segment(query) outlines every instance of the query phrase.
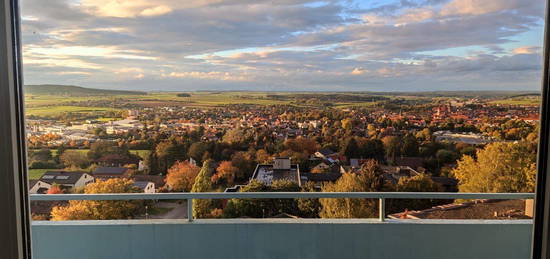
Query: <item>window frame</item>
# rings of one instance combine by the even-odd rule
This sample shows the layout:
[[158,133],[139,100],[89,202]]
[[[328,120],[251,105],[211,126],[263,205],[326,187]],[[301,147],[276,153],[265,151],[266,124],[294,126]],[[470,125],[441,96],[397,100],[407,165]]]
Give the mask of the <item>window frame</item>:
[[30,218],[26,159],[25,128],[23,104],[21,61],[20,23],[19,6],[17,0],[3,0],[0,6],[0,15],[2,22],[0,29],[0,163],[0,212],[0,243],[4,244],[0,252],[0,258],[12,258],[16,259],[31,258]]
[[[20,16],[18,0],[3,0],[0,6],[0,19],[3,23],[0,27],[0,191],[0,233],[0,243],[4,244],[0,252],[0,258],[9,258],[18,259],[31,258],[31,232],[27,174],[25,123],[24,119],[21,45],[20,38]],[[550,54],[549,9],[550,0],[546,0],[546,12],[544,38],[543,75],[541,86],[542,94],[540,112],[539,150],[537,156],[537,179],[534,222],[533,226],[532,259],[550,259],[549,243],[550,239],[550,177],[548,177],[550,166]]]

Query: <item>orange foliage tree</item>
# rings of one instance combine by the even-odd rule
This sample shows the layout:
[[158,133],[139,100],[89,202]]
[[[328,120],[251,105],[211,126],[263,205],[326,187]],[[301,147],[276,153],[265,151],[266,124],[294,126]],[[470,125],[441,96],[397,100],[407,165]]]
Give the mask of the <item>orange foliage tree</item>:
[[59,185],[53,184],[55,185],[52,185],[50,189],[47,192],[47,194],[63,194],[63,190],[61,189]]
[[[55,221],[72,220],[98,220],[121,219],[128,219],[138,214],[143,209],[143,201],[86,201],[69,201],[68,206],[57,206],[52,209],[51,214],[51,219]],[[100,181],[87,185],[84,190],[84,193],[88,194],[107,193],[130,193],[139,192],[140,190],[133,186],[133,181],[128,179],[110,179],[105,181]]]
[[168,169],[168,173],[165,180],[170,189],[174,191],[190,191],[200,170],[200,168],[186,161],[176,161],[173,166]]
[[214,183],[218,183],[220,179],[224,179],[228,185],[233,185],[236,175],[239,170],[237,167],[233,166],[232,162],[230,161],[222,161],[218,167],[217,166],[216,172],[211,178],[212,182]]

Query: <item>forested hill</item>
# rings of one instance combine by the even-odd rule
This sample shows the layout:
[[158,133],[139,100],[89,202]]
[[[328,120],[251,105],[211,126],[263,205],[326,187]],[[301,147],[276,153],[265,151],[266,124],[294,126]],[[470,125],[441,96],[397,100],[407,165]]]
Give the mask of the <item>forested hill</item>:
[[105,95],[143,95],[148,94],[145,92],[135,91],[115,90],[111,90],[90,88],[86,88],[77,86],[65,85],[26,85],[24,88],[25,94],[42,95],[54,95],[77,96],[82,96]]

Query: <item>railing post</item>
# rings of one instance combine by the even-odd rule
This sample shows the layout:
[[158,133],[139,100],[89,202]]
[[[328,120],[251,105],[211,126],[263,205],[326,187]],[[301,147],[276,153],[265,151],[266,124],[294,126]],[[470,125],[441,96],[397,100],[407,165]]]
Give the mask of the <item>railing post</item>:
[[382,222],[386,221],[385,220],[385,199],[383,198],[379,198],[379,220]]
[[188,198],[187,201],[187,216],[188,222],[192,222],[193,220],[193,200],[192,198]]

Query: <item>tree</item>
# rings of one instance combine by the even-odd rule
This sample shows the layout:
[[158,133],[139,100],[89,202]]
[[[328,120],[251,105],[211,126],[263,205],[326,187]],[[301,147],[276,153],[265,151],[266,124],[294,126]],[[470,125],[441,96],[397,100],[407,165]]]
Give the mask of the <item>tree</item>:
[[256,153],[256,161],[261,164],[265,164],[271,162],[272,160],[271,155],[264,149],[258,149]]
[[200,170],[200,168],[194,165],[193,165],[186,161],[176,161],[168,171],[167,175],[165,180],[170,189],[174,191],[183,191],[187,192],[190,191]]
[[53,159],[50,149],[39,149],[41,150],[34,151],[30,151],[29,154],[29,160],[32,161],[38,161],[45,162],[49,161]]
[[114,142],[102,141],[98,141],[91,144],[90,149],[87,154],[87,155],[90,160],[96,160],[106,155],[113,154],[121,155],[125,156],[130,154],[129,151],[126,146],[122,145],[123,146],[116,145],[118,144]]
[[203,161],[203,156],[207,153],[208,147],[208,146],[206,143],[202,142],[196,142],[192,144],[189,149],[187,155],[195,160],[199,163]]
[[216,170],[216,174],[213,175],[211,179],[213,183],[217,183],[222,179],[230,186],[232,186],[234,182],[237,173],[239,169],[233,166],[231,161],[222,161]]
[[529,146],[525,143],[493,143],[489,144],[483,149],[478,150],[476,154],[477,159],[469,155],[465,155],[459,160],[456,168],[452,170],[452,174],[459,180],[459,191],[464,192],[533,192],[535,188],[536,162],[534,152],[530,151]]
[[360,150],[356,140],[352,137],[347,139],[342,149],[342,151],[341,153],[349,159],[354,158],[359,158],[361,154],[360,155]]
[[246,179],[251,176],[253,172],[256,165],[254,161],[253,156],[248,152],[237,152],[232,155],[231,160],[233,166],[237,168],[238,168],[238,170],[236,174],[236,178],[242,180]]
[[60,157],[60,161],[67,167],[71,167],[81,169],[86,168],[90,163],[89,159],[83,154],[79,152],[72,151],[65,151]]
[[[65,220],[97,220],[120,219],[126,219],[131,218],[139,213],[143,208],[143,202],[139,201],[69,201],[68,206],[57,206],[52,209],[51,214],[52,220],[62,221]],[[105,181],[99,181],[90,184],[85,187],[84,192],[86,194],[109,193],[132,193],[139,192],[139,189],[133,186],[133,181],[126,179],[110,179]]]
[[419,143],[416,137],[412,135],[409,134],[404,137],[403,142],[401,149],[401,154],[406,155],[404,156],[409,156],[413,157],[418,155],[419,149]]
[[[300,215],[297,199],[231,199],[224,210],[224,217],[232,218],[237,217],[244,217],[262,218],[275,216],[282,213],[286,213],[292,215]],[[294,182],[286,180],[274,180],[271,186],[268,186],[263,183],[253,179],[249,184],[241,188],[240,192],[266,192],[270,191],[275,192],[295,192],[300,191],[300,187]]]
[[[327,183],[323,185],[322,192],[371,192],[383,190],[384,184],[381,172],[375,160],[368,160],[361,168],[360,173],[346,173],[342,174],[341,178],[334,183]],[[378,209],[376,200],[368,199],[361,199],[345,198],[343,199],[319,199],[322,206],[320,214],[321,218],[366,218],[376,216]]]
[[62,194],[64,193],[60,186],[56,184],[53,184],[47,192],[47,194]]
[[[319,214],[321,209],[321,205],[318,198],[312,198],[310,199],[296,199],[298,204],[297,205],[300,213],[299,216],[307,218],[314,218],[319,217]],[[301,189],[302,192],[313,192],[317,191],[316,187],[314,182],[308,182],[302,186]]]
[[386,154],[394,161],[397,156],[400,155],[401,145],[401,140],[399,137],[395,136],[387,136],[382,139],[386,152]]
[[[395,188],[397,192],[438,192],[442,191],[441,186],[433,181],[429,175],[420,173],[422,174],[410,177],[404,177],[400,178]],[[435,205],[433,200],[427,199],[394,199],[390,201],[390,210],[396,212],[400,212],[406,210],[417,210],[429,208]],[[434,200],[437,202],[446,201],[442,200]]]
[[158,169],[162,172],[167,172],[168,168],[170,168],[176,161],[181,160],[186,160],[186,150],[184,145],[177,144],[175,140],[165,140],[157,144],[154,151],[158,160],[158,165],[159,163]]
[[[196,178],[191,190],[191,192],[207,192],[212,190],[213,186],[211,180],[213,174],[214,168],[214,163],[212,159],[204,161],[201,169]],[[214,202],[209,199],[196,199],[193,203],[193,217],[197,218],[201,218],[208,217],[210,213],[214,207]]]

